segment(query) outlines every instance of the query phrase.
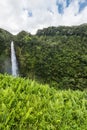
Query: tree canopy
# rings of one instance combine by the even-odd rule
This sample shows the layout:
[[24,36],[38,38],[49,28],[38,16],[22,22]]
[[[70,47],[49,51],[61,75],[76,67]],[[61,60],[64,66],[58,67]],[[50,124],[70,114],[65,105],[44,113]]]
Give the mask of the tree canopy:
[[[62,26],[58,27],[49,27],[42,30],[38,30],[36,34],[37,35],[32,35],[27,32],[23,31],[18,34],[19,35],[13,36],[7,32],[7,36],[5,39],[5,34],[4,36],[2,32],[0,35],[0,59],[5,61],[5,59],[3,59],[4,53],[2,52],[5,52],[5,54],[10,56],[10,46],[6,43],[8,43],[13,39],[14,41],[17,58],[19,67],[20,75],[21,76],[26,77],[37,80],[38,81],[42,83],[47,83],[51,85],[57,86],[57,88],[64,89],[69,89],[67,88],[76,89],[80,89],[82,90],[86,88],[87,84],[87,26],[85,23],[84,25],[69,27]],[[0,60],[0,65],[2,65],[2,63]]]

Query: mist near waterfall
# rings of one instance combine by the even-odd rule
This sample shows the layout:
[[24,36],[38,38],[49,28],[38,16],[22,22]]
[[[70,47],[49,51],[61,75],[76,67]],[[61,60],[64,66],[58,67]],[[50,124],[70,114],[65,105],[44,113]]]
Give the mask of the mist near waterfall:
[[14,76],[18,76],[18,65],[15,52],[14,46],[14,42],[12,40],[11,45],[11,59],[12,71],[12,75]]

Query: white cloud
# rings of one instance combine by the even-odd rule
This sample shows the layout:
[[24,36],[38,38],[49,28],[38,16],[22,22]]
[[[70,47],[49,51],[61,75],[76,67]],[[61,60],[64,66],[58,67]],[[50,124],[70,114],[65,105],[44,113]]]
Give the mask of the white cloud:
[[[62,15],[58,13],[58,8],[56,4],[57,1],[55,0],[20,0],[4,0],[0,1],[0,27],[5,29],[9,31],[14,34],[18,33],[19,31],[24,30],[28,31],[32,33],[34,33],[38,30],[36,29],[41,29],[41,28],[50,26],[67,25],[76,25],[80,24],[85,23],[87,22],[87,14],[86,16],[87,11],[87,7],[79,13],[78,14],[79,8],[79,1],[84,2],[84,0],[73,0],[67,8],[66,9],[66,5],[65,0],[60,0],[57,2],[62,2],[64,9],[64,14],[62,14]],[[29,17],[28,14],[29,11],[32,12],[32,17]]]

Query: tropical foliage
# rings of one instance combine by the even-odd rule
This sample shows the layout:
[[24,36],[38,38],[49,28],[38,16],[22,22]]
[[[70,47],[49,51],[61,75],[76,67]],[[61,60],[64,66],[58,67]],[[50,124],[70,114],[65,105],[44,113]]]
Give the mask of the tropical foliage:
[[[87,25],[80,25],[82,26],[74,27],[61,27],[55,28],[57,27],[51,27],[41,30],[38,31],[36,35],[32,36],[31,35],[27,33],[28,34],[22,32],[21,34],[17,35],[16,40],[15,38],[16,49],[16,53],[18,58],[20,73],[21,76],[27,77],[38,80],[39,82],[52,84],[56,85],[57,88],[65,89],[69,88],[74,89],[78,89],[82,90],[87,87],[87,35]],[[19,40],[19,38],[22,34],[22,36]]]
[[10,58],[10,43],[13,36],[11,35],[13,34],[11,34],[5,30],[1,29],[0,30],[0,73],[5,73],[6,72],[11,73],[11,69]]
[[47,85],[43,85],[31,80],[21,78],[17,78],[5,75],[0,75],[0,130],[87,130],[87,92],[86,90],[82,92],[78,90],[76,91],[70,90],[62,91],[54,89],[53,87],[51,88]]
[[20,32],[17,36],[12,36],[8,33],[4,31],[4,33],[3,34],[3,30],[0,35],[1,36],[0,38],[2,42],[0,42],[0,72],[2,73],[7,72],[11,69],[10,52],[10,44],[11,39],[14,40],[16,53],[19,67],[20,75],[20,76],[25,77],[26,77],[37,80],[41,83],[47,83],[53,86],[53,84],[57,88],[63,89],[67,89],[70,88],[74,90],[78,89],[82,90],[86,88],[87,88],[87,25],[80,25],[82,26],[66,27],[52,27],[46,28],[42,30],[38,30],[36,35],[32,35],[24,31]]

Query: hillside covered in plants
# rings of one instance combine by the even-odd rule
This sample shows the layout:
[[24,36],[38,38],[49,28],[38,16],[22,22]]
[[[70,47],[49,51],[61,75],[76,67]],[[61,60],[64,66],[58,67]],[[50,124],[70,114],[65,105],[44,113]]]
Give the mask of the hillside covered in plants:
[[83,91],[83,92],[79,90],[75,91],[71,90],[57,90],[52,87],[51,88],[47,85],[43,85],[31,80],[22,78],[17,78],[6,75],[0,75],[0,130],[87,130],[87,91]]
[[6,73],[6,72],[11,74],[11,67],[10,56],[11,58],[10,53],[10,43],[12,39],[12,37],[13,37],[11,33],[7,32],[6,30],[0,29],[0,73]]
[[[4,37],[0,37],[0,50],[1,48],[0,57],[0,65],[2,69],[0,69],[1,74],[2,73],[7,72],[5,71],[10,69],[5,67],[7,64],[11,69],[10,56],[10,41],[12,40],[14,41],[17,58],[18,63],[19,67],[20,76],[25,77],[39,81],[41,83],[47,83],[53,86],[56,86],[56,88],[64,89],[68,89],[70,88],[75,90],[78,89],[82,90],[86,88],[87,88],[87,24],[82,24],[84,25],[69,27],[62,26],[58,27],[49,27],[42,30],[38,30],[36,34],[37,35],[31,35],[30,33],[23,31],[18,34],[15,36],[11,36],[11,34],[10,33],[8,39],[7,37],[7,43]],[[0,36],[4,35],[1,31]],[[6,63],[3,67],[3,61]],[[9,45],[5,44],[8,43],[9,41]],[[9,63],[8,61],[9,58]]]

